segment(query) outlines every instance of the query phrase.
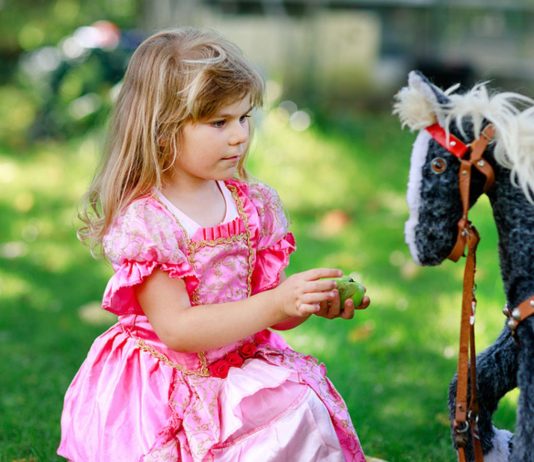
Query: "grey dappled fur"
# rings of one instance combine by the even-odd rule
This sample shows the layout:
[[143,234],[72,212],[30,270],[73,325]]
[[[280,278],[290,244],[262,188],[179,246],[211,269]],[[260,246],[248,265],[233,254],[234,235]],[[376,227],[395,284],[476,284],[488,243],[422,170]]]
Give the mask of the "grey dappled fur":
[[[519,325],[517,332],[518,343],[513,339],[506,324],[495,342],[477,356],[477,383],[480,408],[479,427],[484,454],[493,452],[488,460],[494,461],[507,460],[514,462],[534,461],[534,315]],[[534,205],[527,200],[523,191],[511,183],[509,170],[496,162],[493,153],[493,145],[489,144],[485,157],[494,167],[496,178],[494,186],[487,194],[490,200],[498,233],[498,246],[501,275],[508,305],[514,307],[534,293]],[[459,161],[434,140],[430,140],[423,169],[418,211],[418,221],[415,227],[415,247],[417,251],[416,259],[423,265],[438,265],[449,255],[456,238],[458,221],[461,215],[461,208],[458,186]],[[495,432],[491,420],[501,398],[518,385],[520,389],[515,433],[509,459],[495,456],[494,444]],[[473,131],[468,119],[463,119],[464,136],[453,123],[449,128],[451,133],[467,143],[473,140]],[[482,193],[484,178],[474,169],[470,201],[472,206]],[[443,174],[435,174],[430,170],[430,161],[438,156],[446,160],[448,167]],[[447,104],[447,96],[429,82],[419,73],[420,78],[430,86],[439,104]],[[454,415],[456,375],[450,385],[449,401],[450,415]],[[472,461],[472,449],[468,446],[467,454]]]

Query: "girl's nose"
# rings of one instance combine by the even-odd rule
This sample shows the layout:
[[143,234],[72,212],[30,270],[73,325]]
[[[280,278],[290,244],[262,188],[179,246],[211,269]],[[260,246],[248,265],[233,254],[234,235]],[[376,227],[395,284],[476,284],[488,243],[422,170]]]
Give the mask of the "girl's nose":
[[249,129],[248,124],[243,124],[238,121],[232,129],[229,140],[229,144],[234,145],[239,145],[244,143],[248,140],[249,134]]

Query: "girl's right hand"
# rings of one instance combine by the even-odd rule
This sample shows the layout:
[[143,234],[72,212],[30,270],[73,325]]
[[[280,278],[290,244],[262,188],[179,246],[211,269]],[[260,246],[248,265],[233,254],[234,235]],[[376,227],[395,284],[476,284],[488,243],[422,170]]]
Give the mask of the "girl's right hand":
[[317,268],[292,275],[286,279],[272,291],[275,298],[275,302],[283,313],[290,317],[304,317],[319,312],[321,302],[331,301],[338,295],[335,290],[336,284],[333,280],[323,278],[336,278],[342,276],[342,271],[337,269],[327,268]]

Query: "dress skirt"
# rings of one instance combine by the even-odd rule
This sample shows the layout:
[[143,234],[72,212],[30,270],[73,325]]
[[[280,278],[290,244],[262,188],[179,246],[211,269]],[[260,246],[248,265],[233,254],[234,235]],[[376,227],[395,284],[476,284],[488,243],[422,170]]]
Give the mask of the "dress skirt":
[[[302,355],[289,348],[276,333],[265,330],[253,356],[244,360],[240,367],[229,367],[224,378],[197,375],[198,355],[167,350],[152,331],[145,316],[136,316],[134,333],[126,327],[129,323],[125,319],[113,326],[96,340],[66,394],[62,422],[62,440],[57,454],[75,462],[229,461],[273,462],[292,461],[365,461],[364,456],[342,399],[327,378],[325,368],[312,357]],[[209,353],[208,359],[229,357],[235,350],[233,345]],[[176,364],[187,365],[190,369],[177,369]]]

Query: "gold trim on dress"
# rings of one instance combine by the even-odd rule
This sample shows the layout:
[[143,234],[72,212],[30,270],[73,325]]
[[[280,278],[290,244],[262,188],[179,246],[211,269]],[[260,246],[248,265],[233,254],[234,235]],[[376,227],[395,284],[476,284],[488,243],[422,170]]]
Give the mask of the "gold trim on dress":
[[168,366],[173,368],[181,372],[186,375],[193,375],[197,376],[206,377],[211,376],[208,369],[207,360],[205,352],[198,352],[197,355],[199,359],[200,363],[200,369],[196,370],[191,370],[186,368],[180,364],[173,361],[163,353],[158,350],[141,339],[137,339],[137,345],[139,349],[148,353],[155,358]]
[[254,255],[251,242],[251,235],[249,226],[248,217],[244,209],[242,201],[237,192],[237,188],[233,185],[226,185],[231,192],[237,207],[239,216],[240,216],[244,224],[246,231],[246,235],[245,233],[247,247],[249,252],[248,259],[248,264],[247,287],[248,297],[250,297],[252,290],[252,277],[254,261]]

